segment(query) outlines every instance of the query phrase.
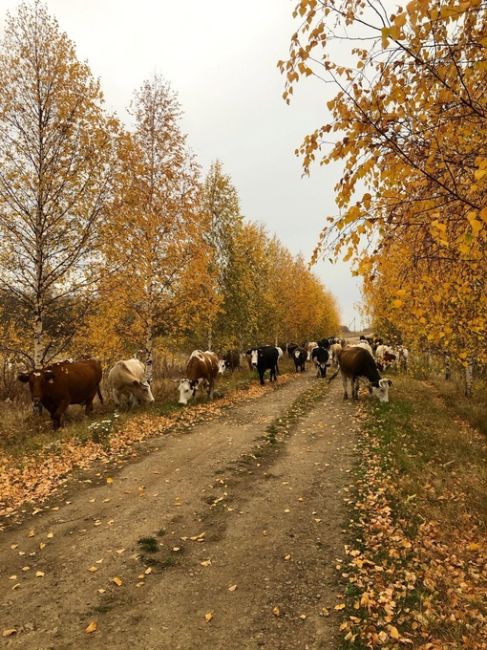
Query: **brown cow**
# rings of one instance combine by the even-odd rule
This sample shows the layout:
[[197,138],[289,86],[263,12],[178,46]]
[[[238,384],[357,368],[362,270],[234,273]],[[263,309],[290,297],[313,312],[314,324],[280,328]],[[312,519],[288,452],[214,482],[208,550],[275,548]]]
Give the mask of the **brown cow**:
[[179,403],[186,405],[191,398],[195,396],[196,392],[202,384],[208,386],[208,395],[212,399],[216,376],[222,371],[221,363],[215,353],[208,351],[205,352],[196,350],[191,355],[188,361],[186,371],[186,378],[179,380]]
[[40,404],[50,413],[54,429],[58,429],[64,425],[64,414],[70,404],[84,404],[86,414],[93,411],[93,400],[96,393],[103,404],[103,400],[99,386],[102,376],[101,364],[93,358],[73,362],[69,361],[58,362],[39,370],[18,374],[18,380],[24,383],[28,383],[34,405],[40,407]]

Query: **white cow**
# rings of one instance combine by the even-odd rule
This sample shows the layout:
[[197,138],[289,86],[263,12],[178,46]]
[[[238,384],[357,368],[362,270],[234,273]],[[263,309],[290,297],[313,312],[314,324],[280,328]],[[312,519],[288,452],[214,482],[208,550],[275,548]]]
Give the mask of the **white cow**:
[[154,398],[149,384],[145,375],[145,366],[139,359],[133,358],[131,359],[118,361],[111,369],[108,376],[108,382],[111,388],[113,399],[117,407],[127,406],[128,409],[138,404],[154,402]]
[[365,340],[361,340],[357,343],[352,345],[351,347],[360,347],[364,349],[368,352],[369,352],[373,359],[374,356],[373,351],[368,341]]

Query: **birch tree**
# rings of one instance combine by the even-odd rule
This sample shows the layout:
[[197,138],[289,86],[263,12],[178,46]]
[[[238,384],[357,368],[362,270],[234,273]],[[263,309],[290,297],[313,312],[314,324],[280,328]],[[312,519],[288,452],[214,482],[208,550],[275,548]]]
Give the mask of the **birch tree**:
[[105,232],[105,254],[110,261],[110,266],[124,266],[118,274],[117,294],[123,297],[122,303],[136,341],[142,347],[149,381],[152,377],[153,353],[155,338],[159,335],[172,334],[175,329],[185,326],[185,306],[191,312],[191,300],[201,295],[203,279],[194,276],[192,285],[193,293],[192,299],[188,295],[187,270],[202,267],[196,263],[198,257],[205,254],[206,247],[202,237],[205,227],[205,221],[198,167],[186,144],[186,139],[179,125],[181,110],[177,96],[161,77],[156,76],[135,92],[130,112],[135,122],[130,146],[126,146],[117,193],[118,197],[112,210],[110,227]]
[[[110,190],[112,138],[117,123],[105,116],[99,83],[93,77],[88,66],[77,59],[73,44],[41,2],[21,3],[15,14],[7,14],[4,37],[0,47],[0,228],[0,292],[2,299],[16,307],[10,313],[27,328],[28,341],[14,352],[20,353],[35,367],[39,367],[65,347],[74,332],[74,324],[89,304],[94,279],[91,271],[98,228]],[[48,319],[53,325],[46,329]]]

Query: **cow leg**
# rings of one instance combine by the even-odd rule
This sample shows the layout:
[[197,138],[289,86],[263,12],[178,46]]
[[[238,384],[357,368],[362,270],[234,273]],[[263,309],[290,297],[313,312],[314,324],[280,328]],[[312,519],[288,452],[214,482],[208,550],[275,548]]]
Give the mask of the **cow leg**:
[[102,405],[104,402],[102,394],[100,389],[100,385],[98,383],[97,390],[97,394],[99,399]]
[[69,403],[66,401],[60,403],[55,410],[51,414],[51,418],[53,423],[53,427],[55,430],[64,427],[64,415]]
[[260,384],[263,385],[264,385],[264,371],[260,369],[258,370],[259,372]]
[[347,384],[347,379],[346,375],[342,373],[342,380],[344,391],[344,395],[343,399],[346,400],[348,399]]
[[352,377],[352,399],[354,400],[358,400],[359,379],[354,377],[353,379]]
[[210,399],[213,399],[214,387],[214,381],[215,380],[211,379],[210,380],[208,383],[208,395]]

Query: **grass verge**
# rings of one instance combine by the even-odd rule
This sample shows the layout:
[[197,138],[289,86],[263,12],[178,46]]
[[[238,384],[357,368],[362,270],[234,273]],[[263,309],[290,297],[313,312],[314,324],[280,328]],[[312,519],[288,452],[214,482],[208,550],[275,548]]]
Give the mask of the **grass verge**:
[[346,548],[348,563],[342,574],[348,584],[346,617],[341,627],[344,634],[344,648],[395,648],[408,647],[425,650],[470,648],[479,650],[487,645],[485,598],[487,587],[485,534],[487,514],[485,491],[486,467],[485,461],[486,443],[484,436],[448,409],[434,387],[407,377],[396,377],[395,399],[386,405],[370,401],[361,405],[364,430],[360,445],[353,519],[351,525],[353,543]]

